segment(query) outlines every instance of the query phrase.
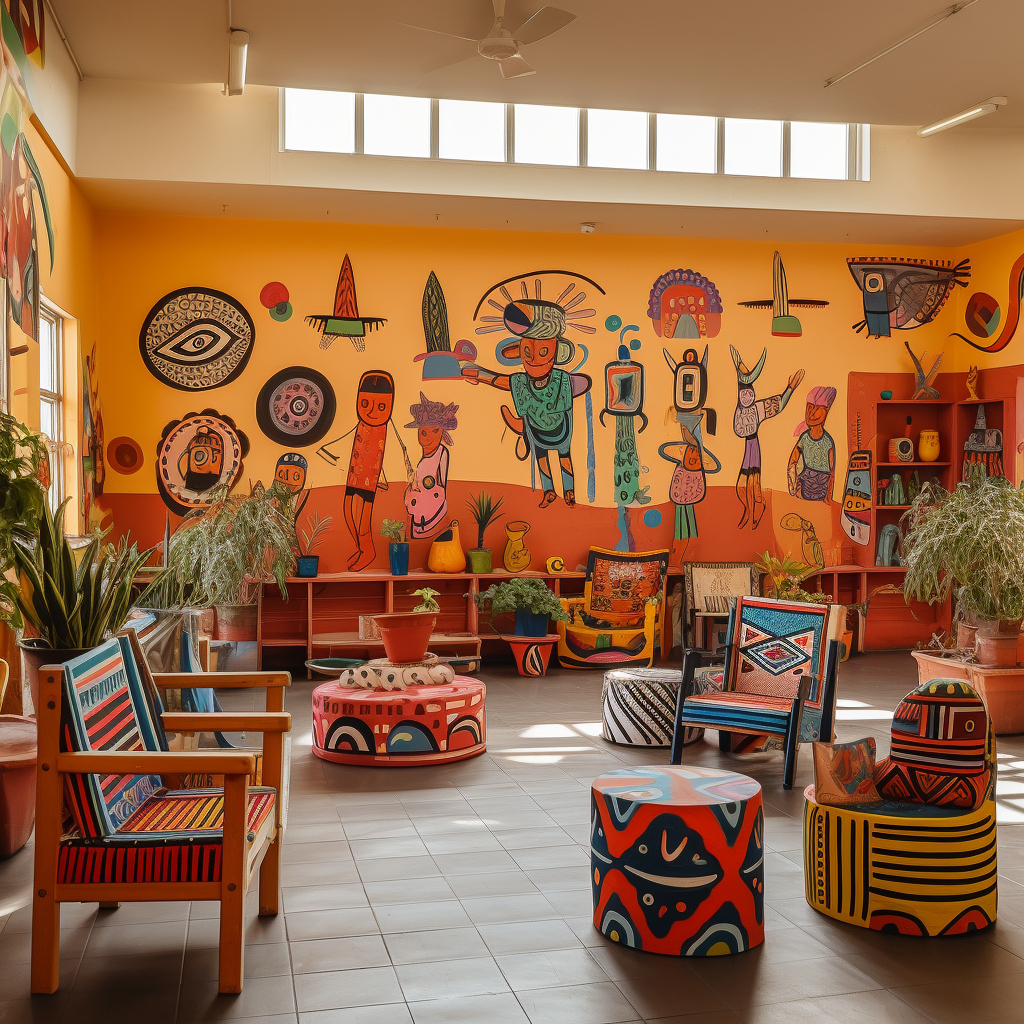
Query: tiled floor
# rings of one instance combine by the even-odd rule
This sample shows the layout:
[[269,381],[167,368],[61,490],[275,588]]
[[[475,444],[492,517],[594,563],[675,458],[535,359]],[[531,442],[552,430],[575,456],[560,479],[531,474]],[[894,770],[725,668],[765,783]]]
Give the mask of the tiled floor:
[[[595,774],[626,764],[666,763],[668,754],[613,746],[598,738],[600,674],[558,672],[542,680],[520,680],[511,668],[488,671],[488,753],[474,760],[440,768],[376,770],[324,764],[310,754],[309,682],[296,682],[287,701],[295,721],[290,821],[284,851],[282,915],[249,921],[245,991],[238,997],[218,996],[216,980],[217,907],[213,904],[125,905],[115,913],[84,904],[62,907],[61,989],[54,997],[28,997],[30,847],[0,866],[0,1024],[39,1022],[174,1024],[243,1018],[251,1024],[422,1024],[449,1022],[583,1024],[646,1021],[662,1024],[824,1024],[878,1022],[897,1024],[1020,1024],[1024,1019],[1024,826],[1024,747],[1024,736],[1000,741],[1000,918],[995,927],[979,935],[931,941],[872,933],[833,922],[809,909],[803,898],[799,813],[811,765],[806,748],[794,792],[782,792],[780,754],[727,760],[710,740],[687,749],[687,760],[710,765],[727,764],[761,780],[765,799],[767,934],[765,945],[740,956],[686,960],[639,953],[605,941],[592,927],[588,867],[589,782]],[[890,712],[916,679],[908,654],[860,656],[842,667],[838,732],[843,739],[874,733],[886,752]]]

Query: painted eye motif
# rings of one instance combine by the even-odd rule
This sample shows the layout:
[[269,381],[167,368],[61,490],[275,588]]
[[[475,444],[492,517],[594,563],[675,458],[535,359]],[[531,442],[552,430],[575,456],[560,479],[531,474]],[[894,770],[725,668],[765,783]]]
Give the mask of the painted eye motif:
[[430,489],[434,487],[436,483],[435,477],[429,475],[424,477],[423,481],[423,485],[424,489]]
[[866,292],[873,293],[877,293],[884,290],[884,279],[882,275],[877,273],[872,273],[865,276],[864,281],[864,286]]
[[215,360],[223,355],[240,340],[238,335],[228,330],[220,323],[210,320],[197,320],[170,337],[153,350],[153,356],[181,365],[201,365]]

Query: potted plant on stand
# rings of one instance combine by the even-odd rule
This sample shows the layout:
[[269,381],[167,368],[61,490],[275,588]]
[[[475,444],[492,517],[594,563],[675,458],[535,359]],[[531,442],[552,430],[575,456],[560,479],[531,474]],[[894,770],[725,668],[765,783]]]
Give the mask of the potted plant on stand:
[[476,597],[481,608],[489,604],[492,619],[504,614],[513,614],[515,618],[515,633],[504,637],[509,641],[520,674],[524,676],[545,676],[553,645],[558,641],[557,634],[548,633],[548,620],[568,621],[569,617],[552,591],[542,580],[526,577],[517,577],[508,581],[492,585]]
[[905,598],[937,605],[955,596],[958,615],[973,616],[978,625],[975,649],[977,666],[967,665],[972,682],[985,695],[996,733],[1024,731],[1024,673],[1018,670],[1018,642],[1024,611],[1024,493],[1003,477],[988,477],[982,469],[950,492],[933,482],[925,484],[902,519],[904,561],[907,568],[903,589]]
[[315,578],[318,573],[319,556],[312,553],[323,541],[326,531],[332,522],[333,516],[321,517],[318,511],[314,511],[306,520],[308,528],[300,530],[302,544],[297,546],[298,552],[296,570],[297,576],[301,578]]
[[466,552],[470,570],[474,574],[486,574],[492,571],[492,554],[490,549],[484,547],[485,532],[488,526],[503,515],[499,511],[503,503],[503,497],[494,502],[492,496],[486,492],[482,492],[474,498],[466,500],[477,526],[478,532],[478,543],[476,548]]
[[423,661],[441,607],[436,600],[439,592],[427,587],[413,592],[413,596],[421,597],[421,603],[410,612],[387,613],[373,616],[378,627],[388,660],[394,665],[415,664]]
[[405,525],[403,521],[384,518],[381,524],[380,534],[389,540],[389,558],[391,573],[396,576],[407,575],[409,566],[409,545],[405,535]]
[[257,635],[257,600],[263,583],[275,582],[284,601],[288,598],[286,579],[294,571],[297,542],[292,511],[293,494],[276,482],[267,488],[257,481],[249,494],[233,495],[219,487],[209,506],[189,513],[171,538],[167,572],[179,594],[178,606],[214,607],[215,614],[214,639],[255,643]]

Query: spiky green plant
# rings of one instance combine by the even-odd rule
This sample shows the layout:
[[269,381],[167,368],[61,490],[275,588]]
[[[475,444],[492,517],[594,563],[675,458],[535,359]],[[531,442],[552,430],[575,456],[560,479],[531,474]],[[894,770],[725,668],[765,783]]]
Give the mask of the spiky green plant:
[[315,510],[306,520],[306,525],[309,529],[304,528],[299,531],[302,538],[302,544],[299,548],[299,554],[306,556],[311,555],[324,539],[324,535],[334,519],[331,515],[322,516]]
[[105,637],[121,628],[127,619],[135,576],[153,550],[140,551],[124,537],[117,545],[103,544],[105,533],[95,533],[77,557],[66,537],[63,522],[67,498],[55,516],[46,503],[36,538],[20,536],[15,541],[14,558],[23,578],[17,599],[21,613],[51,649],[84,649],[98,646]]
[[190,513],[171,537],[167,568],[139,600],[139,604],[151,607],[182,607],[189,604],[195,607],[254,603],[264,582],[276,582],[283,599],[288,597],[286,579],[294,571],[297,542],[292,511],[293,494],[276,482],[267,489],[258,481],[247,495],[229,494],[226,487],[218,488],[209,506]]
[[987,620],[1016,620],[1024,618],[1024,492],[1004,478],[986,476],[983,469],[949,492],[935,481],[925,483],[901,520],[903,561],[907,568],[903,589],[906,599],[932,604],[944,602],[951,594],[955,595],[959,613]]
[[801,585],[802,581],[819,571],[818,567],[795,560],[788,553],[782,559],[772,555],[769,551],[765,551],[755,563],[759,570],[768,576],[772,582],[773,596],[781,600],[806,602],[819,604],[830,603],[833,598],[819,591],[812,593],[804,589]]
[[478,526],[478,541],[477,548],[481,550],[484,546],[484,536],[487,527],[503,515],[499,510],[503,503],[503,497],[494,502],[492,496],[486,492],[482,492],[474,498],[467,499],[467,503]]

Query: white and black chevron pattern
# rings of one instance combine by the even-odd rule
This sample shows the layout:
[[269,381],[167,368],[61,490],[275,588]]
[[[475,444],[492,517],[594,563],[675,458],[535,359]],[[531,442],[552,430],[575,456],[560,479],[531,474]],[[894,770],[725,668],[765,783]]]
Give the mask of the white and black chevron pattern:
[[[612,669],[604,674],[602,700],[602,734],[605,739],[622,745],[667,747],[671,745],[677,697],[682,671],[669,669]],[[684,743],[692,743],[703,736],[703,728],[686,728]]]

